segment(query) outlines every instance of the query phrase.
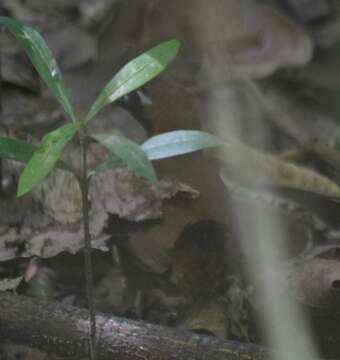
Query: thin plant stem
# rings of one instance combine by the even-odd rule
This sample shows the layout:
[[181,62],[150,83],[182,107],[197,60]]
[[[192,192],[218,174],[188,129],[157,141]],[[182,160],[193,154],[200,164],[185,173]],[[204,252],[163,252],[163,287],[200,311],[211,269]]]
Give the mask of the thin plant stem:
[[90,337],[89,341],[90,349],[90,360],[97,360],[96,337],[96,323],[93,290],[93,269],[91,251],[92,253],[91,244],[91,238],[89,228],[89,202],[88,198],[89,180],[87,173],[87,151],[86,130],[84,127],[80,132],[81,160],[81,176],[79,180],[82,194],[83,229],[84,231],[84,244],[85,242],[84,251],[85,269],[86,289],[90,320]]
[[[4,123],[3,122],[3,105],[2,103],[3,99],[2,94],[3,88],[2,69],[2,50],[1,52],[2,46],[0,46],[0,124]],[[0,161],[0,195],[3,191],[3,163],[1,158]],[[2,45],[3,31],[3,29],[0,29],[0,45]],[[0,14],[1,16],[1,12]]]

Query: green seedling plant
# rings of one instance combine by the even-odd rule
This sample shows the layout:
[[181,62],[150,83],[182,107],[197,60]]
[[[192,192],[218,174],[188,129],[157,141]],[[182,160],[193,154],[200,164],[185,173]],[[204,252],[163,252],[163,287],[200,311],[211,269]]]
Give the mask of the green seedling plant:
[[[205,148],[220,146],[222,141],[210,134],[198,131],[174,131],[152,137],[140,145],[115,132],[94,134],[89,132],[88,125],[99,111],[109,104],[137,89],[157,76],[166,68],[177,55],[180,45],[176,39],[169,40],[158,45],[140,55],[128,63],[113,77],[99,94],[85,117],[81,118],[76,114],[65,87],[62,75],[51,51],[40,34],[33,29],[9,17],[0,17],[0,25],[10,31],[21,45],[35,68],[63,109],[66,116],[66,124],[44,135],[37,146],[15,139],[7,137],[0,137],[0,158],[24,162],[26,164],[19,178],[17,196],[22,196],[28,193],[48,176],[53,169],[58,168],[64,171],[72,172],[79,183],[82,194],[82,215],[84,234],[84,251],[87,297],[90,319],[89,354],[91,360],[97,360],[96,339],[96,324],[92,285],[93,275],[91,255],[91,241],[89,229],[89,218],[90,206],[88,196],[90,179],[98,173],[116,166],[126,166],[151,182],[157,182],[157,176],[151,161],[188,153]],[[110,158],[92,170],[88,169],[87,158],[87,148],[89,139],[97,141],[110,151]],[[64,148],[75,136],[79,137],[81,170],[79,173],[61,159]]]

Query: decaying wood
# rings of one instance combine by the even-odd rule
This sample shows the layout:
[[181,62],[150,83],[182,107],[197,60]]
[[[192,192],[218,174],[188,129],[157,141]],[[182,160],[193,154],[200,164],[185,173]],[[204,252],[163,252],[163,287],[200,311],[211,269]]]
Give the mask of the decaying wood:
[[[124,360],[138,360],[142,359],[155,360],[168,360],[172,359],[199,360],[207,359],[214,360],[234,360],[238,359],[251,360],[270,359],[270,353],[265,349],[255,345],[221,340],[216,338],[197,335],[140,322],[102,315],[97,315],[97,322],[99,338],[98,343],[100,359],[105,360],[119,359]],[[9,340],[22,345],[27,345],[63,356],[86,357],[88,352],[88,331],[89,327],[88,312],[83,309],[67,308],[55,303],[44,303],[26,297],[0,292],[0,339]]]

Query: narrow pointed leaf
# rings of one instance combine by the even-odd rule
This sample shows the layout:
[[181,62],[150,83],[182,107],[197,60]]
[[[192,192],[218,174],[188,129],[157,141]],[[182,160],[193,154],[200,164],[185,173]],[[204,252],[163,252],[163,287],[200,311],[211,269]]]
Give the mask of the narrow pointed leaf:
[[144,177],[153,182],[157,181],[156,174],[152,164],[148,159],[146,155],[139,145],[131,141],[125,137],[120,135],[112,134],[96,134],[91,136],[98,141],[111,151],[115,155],[125,164],[131,169],[135,171],[139,175]]
[[214,147],[223,145],[223,142],[217,137],[205,132],[192,130],[178,130],[154,136],[149,139],[141,146],[147,155],[149,160],[156,160],[189,153],[206,148]]
[[0,137],[0,158],[5,159],[19,161],[24,162],[28,162],[36,149],[36,146],[27,143],[22,141],[5,137]]
[[114,154],[111,153],[108,159],[102,163],[96,166],[94,169],[89,172],[88,176],[93,176],[102,172],[122,166],[122,160]]
[[76,121],[76,119],[73,108],[66,92],[62,76],[55,59],[50,49],[49,49],[41,35],[33,29],[24,25],[20,22],[8,17],[4,17],[0,16],[0,26],[3,26],[9,30],[14,35],[25,51],[37,71],[46,83],[65,111],[72,121]]
[[70,123],[59,128],[45,135],[28,163],[20,176],[18,188],[18,197],[28,192],[42,181],[53,169],[56,165],[60,157],[65,146],[72,138],[79,129],[80,127],[80,123]]
[[[28,162],[37,148],[37,146],[30,144],[20,140],[4,137],[0,137],[0,158],[2,159],[18,161],[23,162]],[[69,167],[63,162],[63,161],[59,160],[56,166],[61,169],[70,171]]]
[[162,43],[139,56],[131,61],[122,68],[105,87],[99,95],[92,106],[86,119],[87,122],[94,117],[103,107],[113,102],[119,98],[137,89],[161,73],[176,56],[179,49],[179,42],[174,39]]

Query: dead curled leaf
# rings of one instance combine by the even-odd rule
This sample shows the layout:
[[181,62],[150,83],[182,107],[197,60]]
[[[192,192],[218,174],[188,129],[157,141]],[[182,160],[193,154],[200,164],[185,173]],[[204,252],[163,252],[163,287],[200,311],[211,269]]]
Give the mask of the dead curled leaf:
[[14,278],[5,278],[0,280],[0,291],[2,291],[15,290],[18,286],[22,280],[24,278],[21,276]]
[[[16,258],[37,256],[43,258],[49,258],[57,255],[63,252],[68,252],[74,255],[83,248],[83,235],[81,227],[79,225],[73,229],[62,226],[51,220],[50,223],[39,226],[36,224],[24,224],[19,228],[14,228],[7,227],[4,232],[0,232],[0,261],[5,261]],[[98,249],[105,251],[109,250],[107,242],[111,235],[101,233],[108,214],[102,213],[91,217],[90,229],[93,237],[92,242],[92,247]],[[30,216],[28,211],[28,217]]]
[[82,217],[81,207],[82,203],[81,193],[79,185],[74,175],[68,172],[60,171],[56,170],[48,177],[47,181],[45,181],[34,190],[33,195],[34,199],[43,206],[46,213],[59,224],[74,224],[80,221]]
[[[65,172],[58,171],[53,173],[47,180],[33,192],[31,200],[12,199],[11,205],[0,208],[1,215],[0,228],[0,261],[4,261],[19,257],[28,257],[35,256],[46,258],[52,257],[62,252],[77,253],[83,246],[83,234],[81,218],[81,199],[79,187],[73,175]],[[112,170],[95,178],[91,186],[90,195],[92,206],[90,217],[90,231],[93,239],[92,247],[104,251],[110,250],[107,241],[113,235],[104,231],[110,214],[133,221],[138,221],[161,218],[163,212],[164,200],[170,199],[179,193],[185,194],[188,198],[195,198],[200,194],[191,187],[177,181],[163,180],[155,185],[150,185],[131,171],[125,168]],[[158,273],[165,270],[156,266],[161,262],[152,260],[152,255],[145,260],[147,264],[151,261],[151,268],[156,268]]]
[[132,171],[122,168],[100,174],[95,177],[91,186],[90,193],[93,209],[103,210],[109,213],[117,215],[122,218],[132,221],[140,222],[141,221],[160,218],[162,214],[163,201],[172,198],[177,194],[182,193],[188,198],[194,199],[199,196],[199,192],[188,185],[176,181],[163,179],[154,185],[150,185],[143,179],[137,176]]
[[240,143],[229,143],[223,148],[212,152],[213,156],[218,158],[223,166],[222,173],[222,177],[229,174],[238,177],[248,183],[258,185],[267,185],[297,189],[331,197],[340,197],[340,188],[335,182],[311,169],[284,161],[275,156],[262,153],[247,146]]
[[[340,249],[339,245],[326,245],[319,246],[304,253],[298,257],[290,260],[279,266],[270,273],[263,274],[258,276],[260,285],[264,276],[274,277],[279,282],[282,294],[287,294],[293,299],[304,305],[316,308],[325,309],[334,309],[338,308],[340,297],[340,256],[339,258]],[[257,302],[258,300],[255,293],[253,298],[255,306],[261,305]]]
[[340,300],[340,260],[339,255],[340,249],[339,245],[328,245],[318,247],[304,254],[300,257],[290,261],[284,265],[282,273],[284,277],[283,281],[285,287],[291,296],[304,305],[320,308],[337,308]]
[[[202,211],[202,200],[204,205],[204,199],[200,198],[193,201],[189,200],[197,196],[196,192],[192,193],[190,186],[187,193],[185,190],[185,185],[181,183],[183,187],[176,197],[163,202],[162,213],[160,220],[137,224],[133,222],[129,222],[125,230],[127,235],[121,244],[143,269],[157,274],[161,274],[168,270],[172,261],[169,254],[183,230],[188,224],[192,224],[206,215]],[[119,224],[113,224],[113,231],[119,230]]]

